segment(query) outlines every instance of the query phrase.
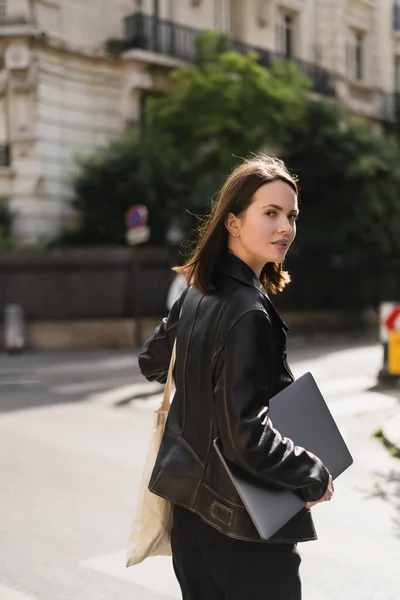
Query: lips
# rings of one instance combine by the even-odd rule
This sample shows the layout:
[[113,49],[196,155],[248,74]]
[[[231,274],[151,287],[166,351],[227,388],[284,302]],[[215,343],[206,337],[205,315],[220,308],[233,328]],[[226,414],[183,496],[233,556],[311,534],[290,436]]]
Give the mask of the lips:
[[284,249],[288,247],[288,241],[286,240],[279,240],[277,241],[272,243],[272,244],[277,246],[281,249]]

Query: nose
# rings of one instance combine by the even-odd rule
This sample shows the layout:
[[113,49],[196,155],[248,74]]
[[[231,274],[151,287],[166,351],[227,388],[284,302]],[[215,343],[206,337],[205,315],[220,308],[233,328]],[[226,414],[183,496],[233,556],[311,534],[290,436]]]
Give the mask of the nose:
[[279,224],[279,230],[280,232],[289,234],[293,232],[294,226],[294,221],[292,221],[288,218],[283,216]]

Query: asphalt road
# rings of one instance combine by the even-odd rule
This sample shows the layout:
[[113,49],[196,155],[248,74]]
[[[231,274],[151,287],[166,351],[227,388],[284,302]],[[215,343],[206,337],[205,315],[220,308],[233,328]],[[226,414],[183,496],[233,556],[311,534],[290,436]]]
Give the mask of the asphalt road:
[[[152,412],[159,401],[161,387],[147,384],[139,375],[134,356],[127,352],[83,352],[12,356],[0,356],[0,509],[0,600],[163,600],[180,597],[168,558],[148,560],[142,565],[128,569],[124,566],[125,546],[151,427]],[[396,394],[375,389],[375,376],[380,366],[381,350],[379,345],[352,346],[318,345],[294,349],[289,355],[296,376],[310,369],[318,380],[354,456],[355,465],[338,480],[333,502],[313,508],[320,540],[301,545],[304,600],[400,600],[400,461],[392,458],[370,434],[397,409]]]

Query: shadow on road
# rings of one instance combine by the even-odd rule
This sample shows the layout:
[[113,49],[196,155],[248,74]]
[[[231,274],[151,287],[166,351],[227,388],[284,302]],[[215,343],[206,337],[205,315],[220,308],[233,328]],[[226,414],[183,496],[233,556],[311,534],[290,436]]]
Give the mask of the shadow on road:
[[372,479],[371,481],[372,489],[366,490],[367,489],[360,490],[364,495],[364,499],[367,500],[377,498],[387,503],[394,509],[396,514],[392,519],[395,526],[395,534],[400,540],[400,459],[399,462],[399,470],[393,469],[387,472],[382,472],[376,471],[372,473]]
[[132,402],[136,400],[143,400],[148,399],[160,394],[160,390],[156,390],[148,392],[133,395],[130,397],[114,403],[115,408],[121,408],[127,406]]
[[[59,404],[84,402],[92,394],[135,383],[145,383],[144,378],[140,374],[137,362],[137,350],[113,350],[34,352],[27,352],[17,356],[10,356],[0,352],[0,413],[37,408]],[[361,336],[351,341],[333,335],[304,339],[288,338],[289,362],[294,363],[299,360],[310,360],[326,358],[333,354],[376,346],[377,341],[374,336]],[[115,401],[114,406],[121,409],[138,399],[151,398],[156,392],[144,392]],[[385,389],[383,393],[392,394],[390,390]],[[396,392],[400,397],[400,388]]]
[[367,391],[371,392],[375,392],[387,395],[395,398],[400,401],[400,379],[392,383],[387,383],[379,382],[375,385],[368,389]]

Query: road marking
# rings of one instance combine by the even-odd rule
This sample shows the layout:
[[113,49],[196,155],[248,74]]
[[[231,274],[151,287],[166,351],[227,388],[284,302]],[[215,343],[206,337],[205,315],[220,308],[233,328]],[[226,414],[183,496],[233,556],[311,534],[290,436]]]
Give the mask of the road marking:
[[22,593],[5,586],[0,583],[0,599],[3,600],[35,600],[33,597],[22,594]]
[[81,566],[133,583],[153,592],[157,592],[175,600],[181,598],[181,592],[173,571],[172,562],[171,557],[152,557],[148,558],[142,563],[129,568],[125,567],[126,561],[126,553],[124,551],[95,558],[82,562]]
[[9,377],[11,378],[1,378],[0,381],[0,387],[2,386],[6,387],[7,386],[25,386],[36,385],[40,384],[40,381],[35,379],[24,379],[19,377],[17,378],[13,378]]

